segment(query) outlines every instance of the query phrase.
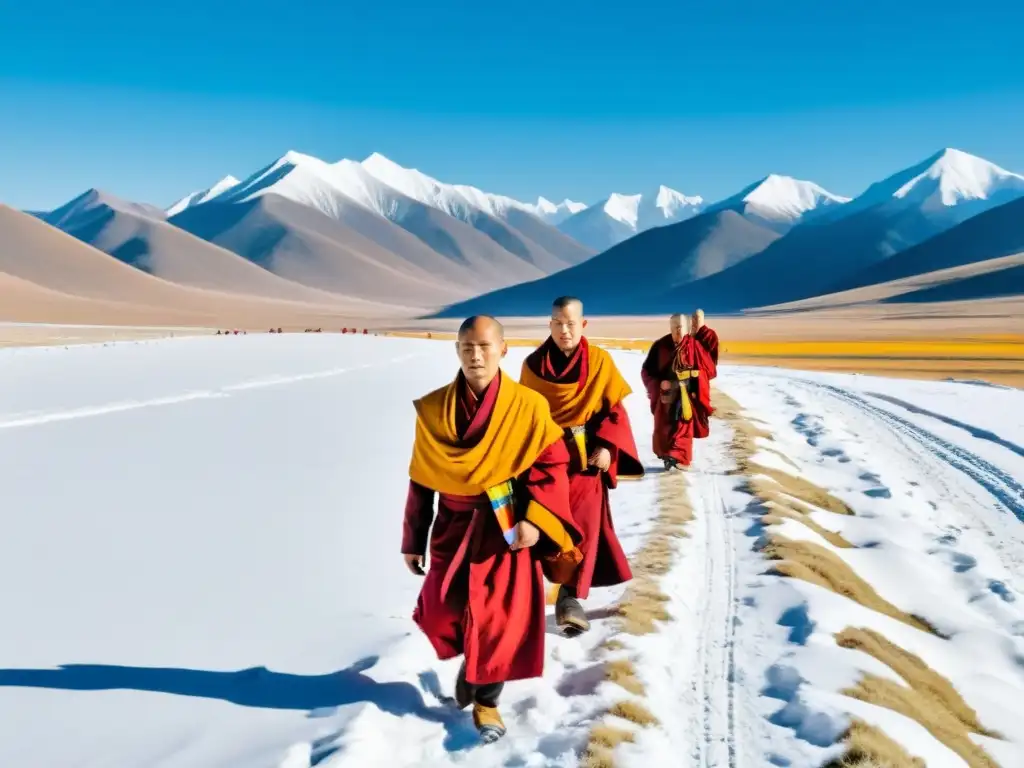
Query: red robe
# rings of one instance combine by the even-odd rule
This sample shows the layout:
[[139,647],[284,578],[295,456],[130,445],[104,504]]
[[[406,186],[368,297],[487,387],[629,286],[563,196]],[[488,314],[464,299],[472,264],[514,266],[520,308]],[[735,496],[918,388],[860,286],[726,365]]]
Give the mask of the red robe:
[[[693,438],[706,438],[710,432],[710,417],[713,412],[710,400],[710,382],[717,374],[717,367],[707,349],[693,336],[684,336],[677,346],[670,335],[666,335],[653,344],[641,369],[642,378],[646,388],[654,417],[654,428],[652,442],[653,451],[658,456],[672,458],[684,465],[690,465],[693,455]],[[690,396],[693,416],[688,421],[675,418],[676,405],[661,403],[660,382],[678,380],[676,370],[698,370],[695,396]]]
[[[609,490],[617,487],[619,475],[640,477],[644,474],[627,412],[621,400],[611,404],[605,397],[604,407],[585,422],[587,454],[598,446],[608,449],[611,455],[610,467],[606,473],[594,467],[582,466],[577,451],[570,451],[569,479],[571,511],[576,524],[583,536],[580,546],[584,559],[570,585],[579,599],[586,599],[591,587],[613,586],[631,580],[632,572],[613,525],[609,500]],[[537,377],[556,383],[577,383],[580,391],[592,383],[588,377],[589,347],[587,339],[583,338],[571,357],[566,357],[549,338],[523,362]]]
[[[428,568],[412,618],[430,640],[440,660],[465,655],[467,683],[480,685],[541,676],[543,671],[546,599],[539,554],[545,543],[544,533],[533,548],[510,551],[486,494],[473,497],[439,494],[410,480],[404,518],[402,554],[425,554],[429,545]],[[568,509],[567,450],[561,440],[551,444],[517,480],[517,493],[523,492],[554,514],[578,537]],[[519,386],[499,374],[477,400],[459,375],[460,399],[456,413],[456,428],[464,444],[480,440],[494,412],[499,386]],[[438,498],[436,517],[432,514],[435,494]]]
[[717,366],[719,359],[719,339],[718,335],[714,330],[704,324],[695,332],[695,337],[707,350],[711,357],[713,363]]

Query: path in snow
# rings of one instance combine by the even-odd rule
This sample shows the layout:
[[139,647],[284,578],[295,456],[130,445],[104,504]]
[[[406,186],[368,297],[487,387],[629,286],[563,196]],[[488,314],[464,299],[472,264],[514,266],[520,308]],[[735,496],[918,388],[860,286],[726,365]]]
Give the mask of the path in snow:
[[[774,438],[772,445],[796,465],[778,468],[804,477],[847,501],[857,514],[850,517],[823,512],[812,515],[818,523],[844,535],[857,548],[832,550],[887,600],[903,610],[921,616],[952,637],[947,641],[909,631],[811,584],[765,575],[757,578],[747,595],[757,610],[741,612],[741,618],[754,618],[767,643],[752,669],[757,677],[779,681],[772,692],[784,705],[767,715],[772,723],[785,726],[790,735],[780,758],[799,765],[822,759],[848,711],[876,723],[931,765],[963,765],[962,761],[931,736],[892,711],[833,696],[870,668],[863,659],[835,648],[831,635],[851,623],[872,627],[921,658],[956,687],[986,726],[1006,735],[1009,741],[986,740],[985,747],[1003,766],[1022,764],[1024,749],[1017,736],[1023,705],[1024,611],[1021,588],[1024,575],[1024,532],[1020,519],[1020,432],[1013,427],[1016,410],[996,414],[986,409],[986,396],[973,395],[966,386],[741,368],[722,377],[719,385],[765,425]],[[805,526],[789,520],[775,530],[784,536],[829,545]],[[776,623],[794,626],[794,642],[784,642],[769,624],[773,611]],[[771,461],[772,454],[761,452],[757,460]]]
[[[445,705],[459,661],[439,662],[410,618],[418,586],[396,554],[414,415],[410,400],[451,379],[457,363],[450,344],[401,339],[253,335],[48,350],[5,351],[0,358],[0,507],[6,534],[0,541],[0,579],[14,587],[5,594],[5,630],[0,639],[0,765],[158,765],[165,768],[352,768],[471,765],[569,768],[607,708],[630,695],[606,679],[604,642],[617,629],[613,614],[623,588],[596,590],[586,602],[594,629],[570,641],[549,628],[545,678],[509,684],[503,706],[510,734],[495,745],[477,749],[470,717]],[[1016,393],[961,385],[935,389],[926,385],[724,366],[717,384],[768,427],[800,473],[852,503],[863,515],[842,521],[851,540],[877,542],[852,552],[862,560],[911,552],[929,577],[902,593],[906,580],[886,579],[878,590],[895,601],[940,583],[952,617],[1009,638],[1024,631],[1024,527],[1021,523],[1024,429],[1014,429]],[[666,489],[688,497],[695,516],[675,545],[677,560],[659,582],[673,620],[651,635],[621,637],[646,689],[644,702],[661,722],[617,749],[621,768],[675,764],[722,768],[810,765],[830,749],[833,710],[794,687],[768,686],[775,673],[799,668],[820,688],[843,675],[816,675],[801,643],[830,654],[834,641],[813,636],[816,617],[798,613],[799,585],[780,586],[756,550],[763,510],[743,491],[729,454],[730,426],[717,419],[686,477],[660,472],[650,449],[651,418],[639,374],[642,353],[613,353],[634,392],[626,402],[648,477],[613,491],[615,525],[630,557],[646,542]],[[1002,695],[1016,684],[1012,670],[981,713],[1015,710]],[[514,347],[503,367],[515,377],[527,349]],[[946,405],[971,397],[970,419]],[[806,719],[795,724],[778,715],[783,708]],[[1000,403],[997,416],[982,411],[989,399]]]

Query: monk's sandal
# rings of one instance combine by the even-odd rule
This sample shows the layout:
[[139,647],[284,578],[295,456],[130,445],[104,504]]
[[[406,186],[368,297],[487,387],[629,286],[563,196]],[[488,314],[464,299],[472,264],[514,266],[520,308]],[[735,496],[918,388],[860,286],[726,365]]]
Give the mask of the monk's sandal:
[[555,614],[556,624],[568,637],[574,637],[589,630],[590,624],[582,607],[578,600],[572,596],[562,587],[559,592],[555,607]]
[[474,704],[473,711],[473,721],[483,742],[490,743],[498,740],[506,734],[505,726],[497,708],[485,706],[480,704]]

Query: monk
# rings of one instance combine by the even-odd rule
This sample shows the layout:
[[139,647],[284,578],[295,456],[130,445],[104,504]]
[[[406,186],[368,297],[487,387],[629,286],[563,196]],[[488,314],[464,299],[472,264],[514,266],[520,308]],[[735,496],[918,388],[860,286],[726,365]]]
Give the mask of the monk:
[[[583,556],[577,546],[582,537],[572,521],[569,505],[568,452],[544,398],[501,373],[499,365],[507,350],[501,325],[492,317],[475,315],[461,324],[456,345],[461,368],[454,381],[414,401],[417,417],[401,551],[409,571],[425,578],[412,616],[442,660],[464,656],[455,685],[455,700],[460,709],[473,705],[473,720],[485,743],[504,736],[506,729],[497,707],[505,682],[541,676],[544,668],[545,603],[544,575],[559,584],[571,578]],[[423,571],[429,541],[429,562]],[[432,514],[436,495],[437,515]]]
[[705,323],[705,312],[701,309],[697,309],[692,318],[692,332],[694,336],[707,350],[711,357],[713,363],[717,366],[719,358],[719,337],[717,333]]
[[670,333],[654,342],[640,371],[648,394],[654,419],[653,451],[663,462],[666,470],[682,469],[693,462],[693,439],[707,437],[710,431],[710,417],[713,412],[710,397],[710,382],[717,374],[717,367],[708,351],[693,334],[691,317],[674,313],[670,318]]
[[583,561],[572,581],[559,587],[556,603],[556,623],[566,635],[574,636],[586,631],[591,627],[579,600],[587,599],[591,587],[605,587],[624,583],[632,579],[632,572],[613,525],[608,490],[617,487],[619,477],[642,477],[644,473],[623,399],[632,392],[607,351],[590,343],[583,334],[587,324],[581,299],[564,295],[553,302],[549,338],[525,359],[522,367],[520,383],[542,394],[550,405],[552,416],[564,433],[564,440],[571,457],[569,468],[570,505],[573,518],[583,537],[581,546]]

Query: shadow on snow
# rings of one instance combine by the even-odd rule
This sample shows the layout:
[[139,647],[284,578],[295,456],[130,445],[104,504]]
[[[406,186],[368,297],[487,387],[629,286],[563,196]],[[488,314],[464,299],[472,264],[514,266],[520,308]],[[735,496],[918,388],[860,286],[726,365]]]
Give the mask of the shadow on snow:
[[343,670],[321,675],[301,675],[272,671],[262,666],[231,672],[173,668],[157,668],[83,664],[65,665],[52,669],[0,669],[0,687],[23,687],[81,691],[131,690],[221,700],[241,706],[265,709],[308,711],[312,717],[321,715],[316,711],[361,703],[372,704],[382,711],[397,717],[411,716],[440,724],[445,730],[445,748],[453,752],[476,744],[478,737],[469,715],[448,706],[427,706],[420,689],[408,682],[380,682],[363,673],[377,662],[377,657],[368,657]]

